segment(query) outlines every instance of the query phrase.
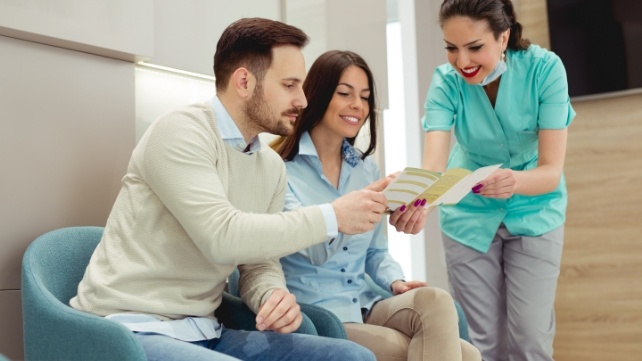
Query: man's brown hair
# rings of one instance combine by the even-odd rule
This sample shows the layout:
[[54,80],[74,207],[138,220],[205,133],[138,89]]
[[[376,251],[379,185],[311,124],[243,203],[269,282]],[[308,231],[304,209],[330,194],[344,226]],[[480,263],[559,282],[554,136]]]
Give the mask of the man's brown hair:
[[214,73],[216,80],[216,88],[218,92],[225,89],[233,72],[240,67],[245,67],[256,77],[258,82],[262,81],[272,61],[272,49],[277,46],[290,45],[302,48],[309,42],[308,36],[299,28],[277,21],[261,18],[242,18],[229,25],[224,31],[219,39],[214,57]]

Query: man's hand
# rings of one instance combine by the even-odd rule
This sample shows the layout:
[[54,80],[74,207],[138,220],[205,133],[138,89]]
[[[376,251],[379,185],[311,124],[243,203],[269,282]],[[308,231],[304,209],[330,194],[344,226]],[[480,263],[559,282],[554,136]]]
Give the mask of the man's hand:
[[260,308],[256,318],[256,327],[258,331],[270,330],[282,333],[290,333],[296,331],[302,323],[302,317],[300,307],[297,303],[294,295],[283,289],[275,289],[265,303]]
[[402,280],[398,280],[394,282],[393,282],[391,286],[392,291],[393,295],[396,295],[404,293],[415,288],[424,287],[428,286],[429,285],[425,282],[419,281],[409,281],[407,282]]
[[391,182],[395,180],[400,173],[401,172],[397,172],[389,175],[374,182],[366,187],[364,188],[370,190],[377,192],[380,192],[384,190]]
[[382,213],[386,210],[387,201],[383,193],[377,192],[367,189],[363,189],[348,193],[331,203],[337,218],[338,232],[346,234],[360,234],[372,230],[377,222],[381,221]]

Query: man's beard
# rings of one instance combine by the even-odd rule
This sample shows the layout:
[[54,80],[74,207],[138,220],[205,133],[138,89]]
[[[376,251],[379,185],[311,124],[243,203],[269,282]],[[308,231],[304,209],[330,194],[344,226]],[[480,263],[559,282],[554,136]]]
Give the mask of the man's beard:
[[[264,100],[264,93],[262,84],[258,84],[255,88],[254,95],[246,104],[244,108],[244,112],[247,119],[250,124],[254,124],[262,132],[268,132],[275,135],[285,136],[291,134],[293,130],[293,125],[279,117],[273,118],[275,113],[268,103]],[[296,108],[292,108],[281,113],[281,116],[288,116],[292,114],[298,114],[298,110]]]

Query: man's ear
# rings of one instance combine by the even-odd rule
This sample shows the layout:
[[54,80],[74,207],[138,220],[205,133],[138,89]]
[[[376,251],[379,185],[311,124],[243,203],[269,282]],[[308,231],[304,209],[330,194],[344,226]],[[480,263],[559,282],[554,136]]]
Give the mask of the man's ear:
[[238,96],[245,99],[251,97],[253,93],[256,83],[256,79],[252,73],[244,67],[241,67],[235,70],[230,79],[230,82]]

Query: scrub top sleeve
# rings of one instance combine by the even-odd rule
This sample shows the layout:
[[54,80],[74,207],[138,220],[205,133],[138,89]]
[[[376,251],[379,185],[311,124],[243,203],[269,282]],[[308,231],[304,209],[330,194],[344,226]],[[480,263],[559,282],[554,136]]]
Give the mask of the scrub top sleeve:
[[538,125],[540,129],[563,129],[569,126],[575,116],[575,112],[570,103],[570,99],[568,93],[568,83],[565,69],[562,62],[559,57],[553,55],[544,64],[540,72],[540,108],[538,120]]
[[434,73],[424,106],[425,113],[421,121],[424,131],[434,131],[436,130],[447,131],[452,128],[457,107],[457,102],[459,98],[457,89],[452,78],[458,76],[447,70],[450,68],[444,65],[437,68]]

